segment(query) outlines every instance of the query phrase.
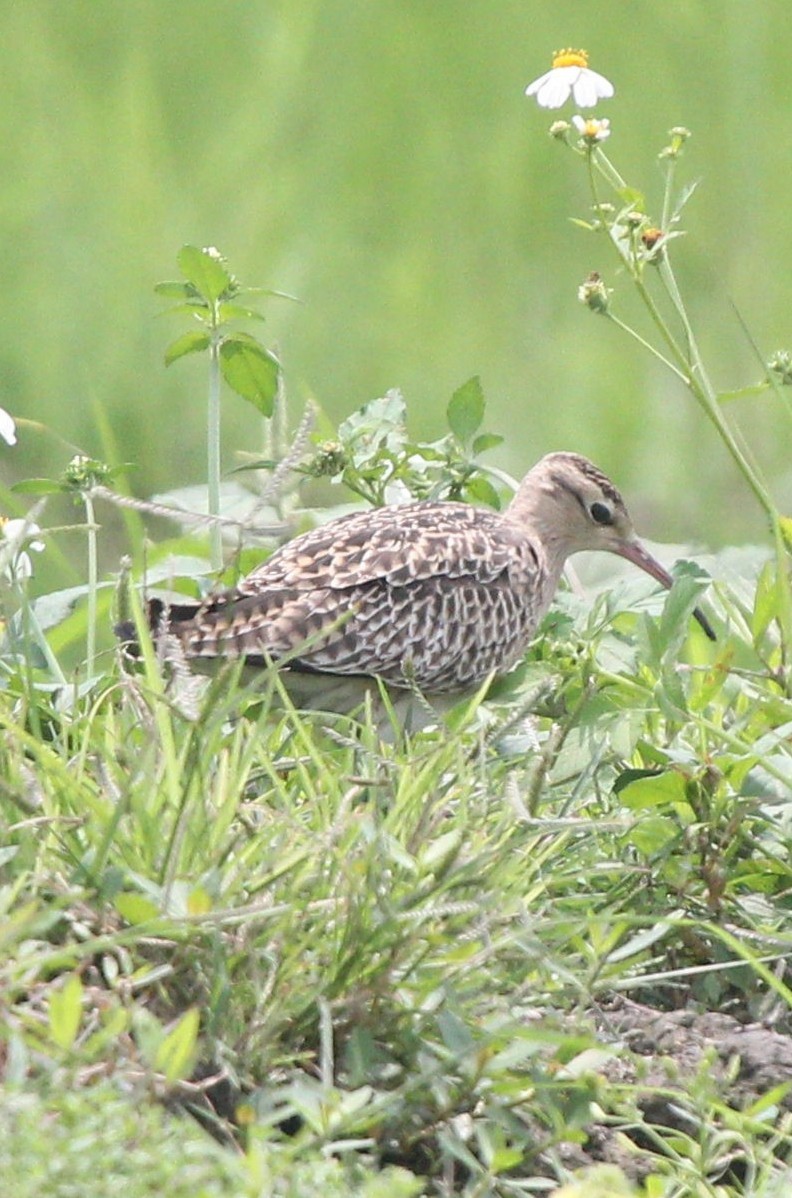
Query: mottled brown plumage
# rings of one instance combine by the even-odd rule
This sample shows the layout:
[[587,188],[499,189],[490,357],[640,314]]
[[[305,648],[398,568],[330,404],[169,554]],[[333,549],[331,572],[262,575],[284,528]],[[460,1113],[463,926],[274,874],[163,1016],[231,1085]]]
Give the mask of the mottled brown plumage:
[[[417,689],[430,696],[463,692],[515,666],[550,604],[567,558],[579,550],[602,549],[627,557],[667,587],[672,577],[637,542],[624,504],[614,485],[583,456],[558,452],[542,459],[525,478],[503,514],[454,502],[417,502],[357,513],[320,526],[287,543],[232,590],[195,605],[164,606],[160,600],[150,603],[151,625],[176,638],[188,659],[201,669],[214,661],[243,658],[250,668],[286,658],[285,683],[307,673],[325,678],[378,678],[394,688]],[[695,613],[710,636],[711,631],[700,613]]]

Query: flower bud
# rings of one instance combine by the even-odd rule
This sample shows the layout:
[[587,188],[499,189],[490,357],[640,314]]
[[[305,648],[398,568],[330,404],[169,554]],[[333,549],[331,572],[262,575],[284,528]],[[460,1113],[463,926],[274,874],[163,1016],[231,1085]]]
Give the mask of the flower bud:
[[792,385],[792,354],[786,350],[778,350],[771,357],[767,363],[768,370],[778,376],[778,381],[783,385]]
[[595,271],[591,273],[578,289],[578,300],[594,312],[604,314],[608,308],[610,291],[605,285],[599,273]]

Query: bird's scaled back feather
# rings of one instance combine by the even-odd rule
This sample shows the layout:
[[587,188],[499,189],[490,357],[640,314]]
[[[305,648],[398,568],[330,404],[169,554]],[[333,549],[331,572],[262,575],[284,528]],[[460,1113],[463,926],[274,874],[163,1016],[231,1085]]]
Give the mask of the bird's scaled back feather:
[[395,685],[414,685],[430,692],[452,691],[476,685],[492,671],[509,669],[521,654],[544,607],[546,571],[540,546],[496,513],[459,504],[428,501],[355,514],[317,528],[285,545],[230,592],[204,602],[188,620],[171,617],[169,631],[181,641],[188,657],[276,660],[288,654],[290,667],[346,675],[376,675]]

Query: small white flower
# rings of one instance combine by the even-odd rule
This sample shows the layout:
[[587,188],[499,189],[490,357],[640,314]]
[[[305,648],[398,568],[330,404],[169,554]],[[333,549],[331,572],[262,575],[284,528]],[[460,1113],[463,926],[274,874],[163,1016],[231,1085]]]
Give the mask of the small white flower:
[[16,444],[16,428],[14,419],[4,409],[0,408],[0,436],[8,445],[12,445]]
[[609,119],[598,119],[593,117],[585,118],[576,113],[571,119],[575,129],[587,144],[592,145],[605,140],[611,133]]
[[7,519],[0,517],[0,569],[4,578],[11,582],[24,582],[32,576],[33,570],[31,558],[23,546],[27,543],[27,548],[40,553],[45,547],[44,542],[30,538],[41,531],[37,524],[23,519]]
[[552,109],[560,108],[572,95],[577,106],[583,108],[595,106],[599,99],[613,97],[614,87],[606,78],[588,68],[588,53],[583,50],[564,49],[558,52],[553,57],[551,70],[531,83],[526,89],[526,96],[535,96],[540,107]]

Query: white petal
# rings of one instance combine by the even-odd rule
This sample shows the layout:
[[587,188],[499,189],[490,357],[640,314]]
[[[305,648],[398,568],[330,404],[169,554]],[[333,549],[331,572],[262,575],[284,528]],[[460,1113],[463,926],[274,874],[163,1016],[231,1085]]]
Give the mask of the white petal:
[[612,97],[614,93],[613,85],[603,76],[587,68],[581,68],[577,78],[572,86],[572,90],[576,104],[580,107],[594,107],[599,99]]
[[0,437],[5,440],[8,445],[12,445],[16,444],[16,428],[14,420],[4,409],[0,408]]
[[552,109],[560,108],[570,96],[575,74],[579,68],[556,68],[546,76],[536,94],[537,101],[541,107]]
[[526,87],[525,92],[526,96],[534,96],[546,81],[550,78],[553,72],[551,71],[538,78]]
[[585,131],[586,125],[586,120],[578,114],[574,114],[571,118],[572,123],[577,132],[581,134]]

